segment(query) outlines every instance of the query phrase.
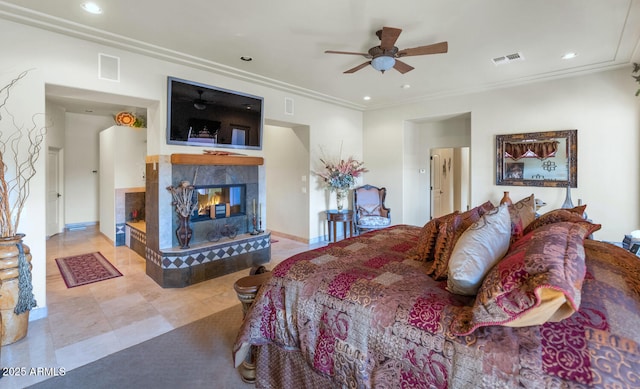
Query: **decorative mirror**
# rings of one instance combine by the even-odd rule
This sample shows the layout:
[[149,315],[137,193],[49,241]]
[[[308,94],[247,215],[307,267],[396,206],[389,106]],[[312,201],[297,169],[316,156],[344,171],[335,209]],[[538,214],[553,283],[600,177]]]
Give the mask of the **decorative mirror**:
[[577,187],[577,130],[567,130],[517,134],[501,135],[496,135],[496,185],[558,187]]

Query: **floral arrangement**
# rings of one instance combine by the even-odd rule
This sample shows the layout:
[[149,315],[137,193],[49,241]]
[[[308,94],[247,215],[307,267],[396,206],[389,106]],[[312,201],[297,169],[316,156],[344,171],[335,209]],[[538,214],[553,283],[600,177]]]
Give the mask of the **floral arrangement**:
[[20,217],[30,193],[30,182],[36,173],[36,164],[40,155],[46,132],[46,126],[39,124],[37,118],[45,115],[35,114],[30,118],[30,123],[20,124],[18,119],[8,110],[8,102],[13,88],[28,74],[28,70],[21,73],[5,85],[0,88],[0,237],[12,237],[17,234]]
[[178,187],[170,186],[166,188],[171,192],[173,200],[172,205],[174,205],[178,214],[183,217],[186,218],[192,214],[196,210],[198,206],[194,201],[193,194],[196,186],[190,184],[188,181],[181,181]]
[[330,190],[344,190],[352,188],[355,184],[355,179],[363,173],[369,171],[364,167],[364,163],[349,157],[347,160],[341,159],[336,163],[329,161],[325,158],[321,158],[320,161],[324,166],[324,170],[314,173],[322,178],[324,182]]

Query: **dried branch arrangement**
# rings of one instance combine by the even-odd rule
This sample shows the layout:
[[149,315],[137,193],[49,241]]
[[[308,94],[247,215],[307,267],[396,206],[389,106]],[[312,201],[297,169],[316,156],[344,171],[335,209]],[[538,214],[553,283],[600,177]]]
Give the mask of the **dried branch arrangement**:
[[194,194],[195,187],[188,182],[190,181],[181,181],[178,187],[170,186],[166,188],[172,193],[173,200],[172,205],[174,205],[178,214],[185,218],[190,215],[196,210],[198,205],[194,200],[193,194]]
[[0,89],[0,237],[10,237],[16,235],[20,220],[20,216],[30,192],[30,182],[36,173],[36,163],[39,158],[46,131],[46,126],[37,124],[37,118],[45,115],[41,114],[34,114],[31,118],[31,123],[27,124],[19,123],[15,116],[8,110],[7,103],[10,98],[12,89],[27,75],[29,71],[24,71]]

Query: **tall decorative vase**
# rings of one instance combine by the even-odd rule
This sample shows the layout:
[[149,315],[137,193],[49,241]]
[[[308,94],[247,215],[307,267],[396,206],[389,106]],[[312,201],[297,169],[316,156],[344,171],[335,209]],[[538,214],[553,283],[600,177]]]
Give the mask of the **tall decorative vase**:
[[336,189],[336,197],[337,209],[338,211],[342,211],[344,207],[344,204],[347,200],[348,193],[348,189]]
[[190,218],[189,216],[183,216],[178,213],[178,227],[176,230],[176,235],[181,249],[188,249],[190,240],[192,235],[192,231],[189,224]]
[[13,237],[0,238],[0,309],[1,333],[0,344],[4,346],[15,342],[23,338],[27,335],[30,308],[35,307],[36,303],[33,297],[31,277],[31,256],[29,247],[21,242],[25,234],[20,234]]
[[561,208],[566,209],[574,208],[574,206],[571,198],[570,185],[567,185],[566,192],[566,194],[564,202],[561,207]]
[[504,191],[504,194],[501,200],[500,201],[500,205],[504,204],[511,205],[513,204],[511,199],[510,198],[509,193],[508,191]]

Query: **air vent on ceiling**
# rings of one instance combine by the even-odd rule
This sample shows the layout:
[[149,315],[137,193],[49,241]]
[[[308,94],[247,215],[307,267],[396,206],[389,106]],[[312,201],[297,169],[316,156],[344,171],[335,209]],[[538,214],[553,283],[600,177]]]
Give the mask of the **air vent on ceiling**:
[[494,58],[492,60],[495,65],[500,65],[516,61],[524,60],[522,53],[514,53],[507,55],[503,56]]

